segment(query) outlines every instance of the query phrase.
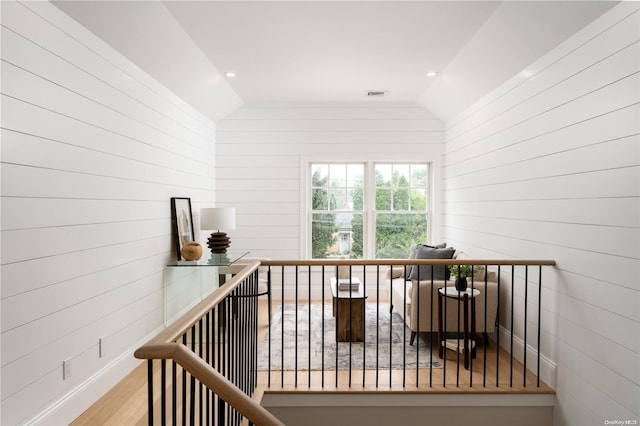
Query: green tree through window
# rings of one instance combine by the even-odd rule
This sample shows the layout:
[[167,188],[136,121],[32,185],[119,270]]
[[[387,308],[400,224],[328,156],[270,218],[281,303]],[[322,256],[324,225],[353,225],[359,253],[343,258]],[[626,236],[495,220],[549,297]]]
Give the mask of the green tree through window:
[[[364,230],[363,215],[355,215],[352,220],[352,253],[355,258],[363,258],[364,250],[364,242],[363,238],[364,234]],[[357,189],[352,196],[354,210],[358,210],[362,211],[365,210],[364,201],[364,176],[361,176],[361,178],[355,181],[355,188]]]
[[[372,176],[368,179],[364,172],[366,166],[362,163],[354,164],[315,164],[311,165],[312,200],[311,235],[312,257],[319,258],[346,256],[353,258],[362,258],[369,253],[378,258],[403,258],[407,256],[409,246],[414,243],[425,243],[427,239],[427,227],[429,184],[429,175],[428,164],[375,164],[370,168]],[[372,201],[366,202],[367,181],[371,184]],[[371,220],[365,221],[367,211]]]
[[427,234],[427,207],[428,181],[427,176],[428,168],[426,164],[376,164],[375,169],[376,191],[375,238],[375,258],[403,258],[407,256],[409,246],[414,243],[425,243]]
[[[336,239],[335,233],[338,231],[334,215],[324,213],[312,213],[312,258],[327,258],[327,249],[333,245]],[[322,170],[318,168],[312,175],[312,211],[329,210],[330,201],[328,189],[328,176],[321,177]]]

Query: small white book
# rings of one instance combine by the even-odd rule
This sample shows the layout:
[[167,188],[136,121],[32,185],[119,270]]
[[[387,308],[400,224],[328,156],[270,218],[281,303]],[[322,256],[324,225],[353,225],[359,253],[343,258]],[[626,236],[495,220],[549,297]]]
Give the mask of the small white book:
[[358,279],[351,279],[347,278],[345,279],[338,279],[338,289],[341,290],[358,290],[359,288],[360,283]]
[[357,292],[359,291],[359,287],[340,287],[339,286],[338,291],[346,291]]

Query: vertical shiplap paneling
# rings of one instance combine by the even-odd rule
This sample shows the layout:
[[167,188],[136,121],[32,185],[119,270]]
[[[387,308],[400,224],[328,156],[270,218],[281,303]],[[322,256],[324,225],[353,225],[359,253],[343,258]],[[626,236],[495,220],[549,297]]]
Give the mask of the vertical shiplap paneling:
[[244,106],[217,124],[216,199],[219,204],[237,207],[237,229],[230,233],[234,248],[250,250],[253,255],[284,259],[296,259],[301,257],[301,220],[301,163],[302,159],[324,161],[433,161],[438,159],[443,150],[444,136],[442,122],[422,108],[415,106],[384,107],[380,105],[328,106],[299,105],[295,106]]
[[[19,424],[38,417],[43,422],[69,422],[85,409],[87,403],[100,396],[98,387],[88,387],[76,394],[78,387],[101,381],[95,377],[109,368],[107,380],[111,385],[131,369],[131,350],[163,324],[163,267],[174,254],[171,239],[170,196],[191,197],[194,208],[214,202],[214,156],[215,126],[48,2],[2,2],[2,149],[1,168],[2,190],[1,328],[2,348],[2,424]],[[62,360],[70,359],[72,375],[63,381]],[[48,409],[68,395],[75,395],[56,411]],[[105,356],[98,357],[98,339],[105,337]]]
[[[481,257],[550,258],[557,260],[557,268],[543,277],[543,315],[542,352],[557,364],[557,406],[554,410],[556,425],[604,424],[605,420],[636,420],[640,418],[640,227],[640,60],[639,35],[640,21],[637,3],[622,3],[528,68],[530,78],[515,77],[447,124],[445,172],[445,233],[447,241]],[[522,337],[524,323],[523,276],[519,273],[514,305],[516,321],[512,328]],[[537,293],[537,276],[529,278],[529,295]],[[501,327],[511,328],[508,317],[502,313]],[[508,280],[504,280],[505,302],[510,300]],[[527,327],[536,326],[532,318]]]

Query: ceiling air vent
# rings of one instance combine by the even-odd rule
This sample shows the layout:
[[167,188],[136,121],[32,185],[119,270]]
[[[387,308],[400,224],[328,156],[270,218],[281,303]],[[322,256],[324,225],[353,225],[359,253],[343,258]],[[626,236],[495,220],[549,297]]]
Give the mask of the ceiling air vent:
[[385,91],[368,91],[367,94],[368,97],[382,97],[385,95]]

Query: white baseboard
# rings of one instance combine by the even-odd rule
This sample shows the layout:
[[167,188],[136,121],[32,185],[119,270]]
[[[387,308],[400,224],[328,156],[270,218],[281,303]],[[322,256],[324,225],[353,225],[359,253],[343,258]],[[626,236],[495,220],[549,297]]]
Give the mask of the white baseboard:
[[[541,380],[554,390],[556,386],[556,365],[553,361],[540,353],[540,371],[539,376]],[[537,375],[537,359],[538,353],[536,348],[527,343],[527,369]],[[524,358],[524,342],[519,336],[513,335],[513,357],[523,364]],[[511,331],[499,325],[500,341],[500,346],[508,352],[511,350]]]
[[51,404],[27,422],[28,425],[56,425],[69,424],[112,388],[143,361],[135,358],[133,352],[165,328],[160,327],[141,340],[82,383]]

